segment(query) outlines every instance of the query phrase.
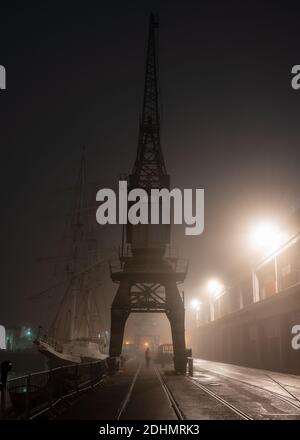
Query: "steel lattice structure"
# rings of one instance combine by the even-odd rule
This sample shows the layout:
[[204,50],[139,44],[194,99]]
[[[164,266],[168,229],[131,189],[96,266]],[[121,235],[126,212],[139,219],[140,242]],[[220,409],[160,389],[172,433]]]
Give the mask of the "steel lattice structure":
[[[183,268],[179,268],[177,258],[166,257],[166,248],[170,241],[170,225],[161,224],[155,225],[145,225],[139,224],[134,226],[129,224],[126,233],[127,248],[129,252],[124,253],[124,240],[118,266],[111,265],[111,277],[119,286],[111,308],[111,328],[110,355],[112,360],[117,359],[121,354],[125,323],[130,313],[134,312],[145,313],[165,313],[170,321],[174,350],[174,365],[176,370],[181,373],[185,373],[186,367],[186,356],[184,322],[184,303],[176,285],[184,281],[187,270],[187,263]],[[156,46],[156,33],[158,26],[157,18],[152,13],[150,17],[144,95],[142,115],[140,125],[137,154],[132,173],[129,178],[130,189],[139,188],[146,190],[148,194],[151,189],[169,188],[169,177],[166,170],[160,142],[160,121],[158,76]]]

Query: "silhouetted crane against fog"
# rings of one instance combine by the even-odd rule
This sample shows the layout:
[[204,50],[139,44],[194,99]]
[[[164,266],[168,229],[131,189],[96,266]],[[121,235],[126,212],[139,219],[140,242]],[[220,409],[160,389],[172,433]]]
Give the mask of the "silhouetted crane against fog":
[[[120,284],[111,307],[111,326],[110,357],[117,359],[121,354],[125,323],[130,313],[166,313],[170,323],[174,350],[174,365],[177,372],[186,373],[186,356],[184,322],[184,304],[176,285],[183,282],[186,274],[187,265],[179,271],[177,258],[166,257],[166,249],[170,242],[170,225],[160,224],[155,225],[147,224],[140,224],[134,225],[128,224],[126,232],[126,253],[123,244],[120,256],[120,266],[117,271],[111,265],[111,276],[113,281]],[[129,177],[129,189],[142,188],[150,194],[151,189],[170,188],[170,178],[166,171],[160,140],[160,122],[158,76],[156,49],[156,31],[158,27],[158,18],[151,14],[150,18],[143,106],[140,124],[137,154],[132,173]]]

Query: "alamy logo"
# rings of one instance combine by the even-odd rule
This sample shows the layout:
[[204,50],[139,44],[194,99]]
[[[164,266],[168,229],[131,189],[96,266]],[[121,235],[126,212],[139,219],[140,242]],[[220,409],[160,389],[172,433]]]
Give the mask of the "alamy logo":
[[6,88],[6,70],[4,66],[0,65],[0,89],[5,90]]
[[292,329],[291,333],[295,335],[292,339],[291,344],[292,348],[295,350],[299,350],[300,348],[300,325],[294,325],[292,328]]
[[[189,225],[185,229],[185,235],[200,235],[204,229],[204,189],[185,189],[182,191],[177,188],[170,190],[165,188],[159,189],[151,189],[149,196],[145,189],[136,188],[128,192],[127,181],[119,181],[119,199],[117,203],[117,197],[114,190],[107,188],[98,191],[96,197],[97,201],[102,202],[98,208],[96,214],[96,220],[100,225],[111,224],[127,224],[128,222],[133,225],[142,224],[171,224],[171,218],[173,215],[173,223]],[[193,191],[195,194],[193,198]]]
[[4,326],[0,325],[0,349],[1,349],[5,350],[6,348],[6,335]]

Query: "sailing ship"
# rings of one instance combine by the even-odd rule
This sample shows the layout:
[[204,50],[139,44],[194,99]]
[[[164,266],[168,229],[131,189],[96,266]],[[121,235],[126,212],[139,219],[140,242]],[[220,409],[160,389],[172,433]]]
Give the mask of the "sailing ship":
[[[72,364],[104,359],[108,357],[108,332],[103,326],[97,303],[96,293],[100,291],[98,278],[101,273],[101,260],[99,263],[99,251],[93,231],[87,194],[85,153],[83,149],[81,158],[80,169],[75,191],[74,202],[66,226],[64,237],[68,242],[68,250],[67,255],[64,259],[66,276],[63,282],[63,293],[54,318],[51,323],[47,332],[43,336],[40,328],[39,335],[35,342],[39,351],[49,359],[51,368],[65,364]],[[62,283],[57,283],[50,290],[58,290]]]

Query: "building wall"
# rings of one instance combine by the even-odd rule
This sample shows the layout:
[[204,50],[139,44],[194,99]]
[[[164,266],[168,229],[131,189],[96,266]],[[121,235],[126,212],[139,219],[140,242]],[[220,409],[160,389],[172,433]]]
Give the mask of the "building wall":
[[252,367],[296,374],[300,374],[300,350],[294,350],[291,345],[292,337],[292,327],[300,324],[300,285],[296,285],[280,292],[269,296],[259,302],[250,304],[241,309],[227,314],[211,322],[198,326],[193,336],[193,351],[195,356],[211,360],[236,364]]

